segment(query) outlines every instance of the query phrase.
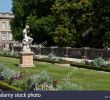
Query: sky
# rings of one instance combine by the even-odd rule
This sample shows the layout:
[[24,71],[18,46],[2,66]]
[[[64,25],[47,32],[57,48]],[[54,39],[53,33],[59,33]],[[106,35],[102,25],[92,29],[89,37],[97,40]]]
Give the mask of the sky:
[[1,0],[0,5],[0,12],[11,12],[11,6],[12,8],[11,0]]

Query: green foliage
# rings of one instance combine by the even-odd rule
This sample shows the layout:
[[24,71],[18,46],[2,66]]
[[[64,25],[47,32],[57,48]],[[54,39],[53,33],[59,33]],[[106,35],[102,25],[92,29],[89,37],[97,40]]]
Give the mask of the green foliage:
[[109,40],[109,36],[108,38],[109,34],[110,26],[109,28],[110,22],[110,15],[109,17],[110,11],[110,4],[109,0],[93,0],[93,4],[92,2],[93,6],[92,5],[93,9],[94,12],[92,16],[92,22],[94,30],[94,37],[93,42],[94,40],[93,45],[96,47],[109,47],[110,43]]
[[2,55],[8,55],[9,54],[9,50],[2,49],[0,53]]
[[52,79],[48,74],[46,71],[43,71],[37,74],[32,75],[27,81],[28,91],[29,89],[32,90],[36,91],[39,90],[52,90],[53,88],[52,84],[53,80]]
[[30,30],[30,35],[33,37],[34,41],[34,42],[41,43],[45,41],[46,41],[51,44],[52,40],[50,35],[53,30],[53,27],[51,26],[54,26],[54,18],[51,13],[51,10],[50,9],[54,1],[55,0],[18,0],[20,1],[16,0],[12,0],[13,4],[12,11],[15,16],[16,17],[12,20],[11,24],[12,32],[14,36],[15,39],[21,41],[23,36],[22,35],[22,30],[25,26],[25,24],[27,24],[31,27]]
[[[58,25],[58,26],[55,30],[54,36],[54,40],[58,45],[59,46],[63,46],[61,47],[68,46],[70,45],[70,42],[72,46],[73,44],[74,43],[72,39],[73,39],[73,36],[68,28],[65,28],[64,25]],[[73,43],[72,44],[72,42],[73,42]]]
[[18,88],[15,87],[6,83],[0,81],[0,89],[4,90],[5,91],[10,91],[14,90],[15,91],[22,91],[22,89]]
[[43,71],[38,74],[32,75],[29,80],[32,80],[30,82],[32,83],[30,84],[35,83],[42,83],[47,82],[48,84],[52,83],[52,79],[48,74],[46,71]]
[[95,66],[99,67],[105,64],[103,63],[105,62],[103,58],[101,57],[98,58],[94,59],[94,61],[92,61],[92,65]]
[[48,56],[48,60],[52,61],[53,60],[54,60],[56,56],[52,53],[51,52]]
[[[109,28],[110,22],[110,15],[109,17],[110,11],[110,4],[109,0],[11,0],[13,1],[12,5],[13,3],[12,11],[15,16],[11,23],[12,32],[14,36],[15,39],[21,41],[23,36],[22,35],[22,30],[25,26],[25,24],[29,24],[30,28],[30,35],[34,38],[34,42],[41,43],[44,41],[47,41],[48,45],[56,45],[62,47],[60,46],[83,47],[98,47],[96,48],[109,47],[110,45],[110,26]],[[91,29],[93,30],[89,31],[87,31]]]
[[17,57],[19,56],[18,52],[14,52],[13,51],[12,56]]
[[74,71],[77,71],[75,70],[73,71],[72,71],[69,73],[67,75],[61,82],[57,87],[56,85],[54,89],[52,78],[48,75],[46,71],[44,71],[36,75],[33,75],[28,81],[28,85],[33,85],[30,87],[34,87],[34,90],[38,89],[36,90],[40,89],[41,90],[79,90],[82,88],[76,84],[73,84],[71,81],[71,77]]
[[[8,57],[2,57],[4,56],[0,57],[0,62],[2,62],[4,64],[8,62],[9,62],[9,65],[6,67],[13,68],[13,70],[17,68],[18,69],[20,69],[23,74],[23,78],[24,80],[28,78],[33,74],[31,73],[36,74],[40,71],[44,71],[45,70],[50,73],[48,74],[50,75],[54,78],[59,80],[59,84],[58,85],[60,84],[61,80],[67,73],[72,71],[72,70],[76,71],[72,74],[71,78],[71,82],[75,84],[79,84],[78,85],[83,87],[82,90],[110,90],[110,82],[109,80],[110,76],[108,72],[104,72],[106,71],[109,71],[110,73],[110,68],[103,67],[99,67],[82,65],[81,64],[79,68],[76,68],[78,66],[77,64],[75,65],[74,63],[73,67],[75,67],[75,68],[69,67],[71,68],[63,67],[62,65],[62,67],[58,65],[54,65],[45,63],[45,65],[43,62],[43,64],[37,61],[33,62],[37,65],[36,66],[35,68],[24,68],[22,69],[18,67],[16,67],[16,64],[19,63],[19,59],[12,58]],[[77,71],[73,69],[77,69],[79,71]],[[88,69],[84,69],[84,68],[88,68]],[[93,69],[91,70],[87,70],[89,69]]]
[[21,80],[13,80],[12,85],[20,88],[24,90],[28,90],[29,88],[27,82],[28,81],[23,79]]
[[59,46],[73,46],[77,45],[75,46],[82,45],[79,43],[82,43],[82,38],[81,36],[84,31],[91,27],[91,25],[90,21],[91,21],[90,17],[92,12],[91,11],[91,2],[90,2],[87,0],[83,0],[75,1],[77,0],[72,1],[64,0],[65,1],[57,0],[56,0],[54,5],[52,6],[52,10],[56,18],[57,27],[56,27],[54,35],[55,35],[54,37],[55,43],[56,41]]
[[13,77],[16,77],[14,76],[21,74],[19,73],[21,72],[17,71],[7,68],[8,69],[4,69],[1,73],[1,76],[5,78],[5,80],[9,80]]

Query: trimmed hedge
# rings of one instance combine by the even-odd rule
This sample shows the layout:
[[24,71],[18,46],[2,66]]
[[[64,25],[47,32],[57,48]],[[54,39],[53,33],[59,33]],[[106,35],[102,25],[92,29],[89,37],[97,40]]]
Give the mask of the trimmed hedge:
[[82,68],[93,69],[91,70],[103,71],[110,72],[110,68],[108,67],[98,67],[89,65],[79,64],[71,63],[70,66],[75,67]]
[[24,91],[22,89],[15,87],[6,83],[0,81],[0,89],[4,91]]

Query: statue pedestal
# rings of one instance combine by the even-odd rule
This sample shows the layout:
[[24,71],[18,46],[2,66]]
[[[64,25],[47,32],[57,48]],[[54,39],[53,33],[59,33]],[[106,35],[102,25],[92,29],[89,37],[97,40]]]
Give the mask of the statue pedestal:
[[33,52],[29,52],[21,51],[23,52],[19,52],[20,58],[20,62],[19,66],[22,67],[34,67],[33,61],[33,57],[34,53]]

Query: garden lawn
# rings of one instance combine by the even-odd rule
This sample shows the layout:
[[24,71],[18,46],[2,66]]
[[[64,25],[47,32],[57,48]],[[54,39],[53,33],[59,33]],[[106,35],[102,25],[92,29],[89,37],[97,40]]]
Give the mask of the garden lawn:
[[34,63],[36,67],[32,68],[21,68],[17,66],[19,63],[19,59],[7,57],[1,57],[0,55],[0,65],[3,65],[14,70],[20,70],[23,74],[24,77],[27,78],[36,73],[43,71],[47,71],[49,74],[49,75],[53,77],[53,79],[56,79],[60,81],[64,78],[65,78],[66,75],[73,70],[74,70],[73,74],[71,78],[71,80],[72,82],[80,85],[81,87],[82,85],[82,90],[110,90],[110,74],[109,72],[93,71],[95,70],[84,69],[72,67],[66,67],[60,66],[55,64],[43,63],[36,61]]

